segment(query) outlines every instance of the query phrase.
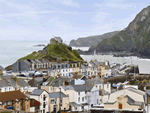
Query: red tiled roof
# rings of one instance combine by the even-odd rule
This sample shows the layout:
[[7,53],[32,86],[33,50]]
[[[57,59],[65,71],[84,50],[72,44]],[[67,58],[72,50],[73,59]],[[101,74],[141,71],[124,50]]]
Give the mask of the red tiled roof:
[[0,102],[6,101],[10,101],[14,100],[18,99],[16,100],[27,99],[28,98],[29,100],[29,98],[20,91],[18,90],[15,91],[5,92],[0,93]]

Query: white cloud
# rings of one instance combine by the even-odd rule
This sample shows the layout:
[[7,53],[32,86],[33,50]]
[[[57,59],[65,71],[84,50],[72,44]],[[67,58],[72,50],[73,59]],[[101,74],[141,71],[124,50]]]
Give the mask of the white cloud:
[[95,14],[92,20],[92,21],[96,23],[96,24],[99,23],[103,22],[107,17],[112,15],[114,15],[106,12],[97,11],[96,13],[95,11]]
[[104,2],[102,3],[95,3],[94,6],[101,8],[106,8],[107,7],[112,8],[125,9],[135,9],[137,5],[138,4],[133,3],[135,4],[129,3],[131,4],[123,2],[126,0],[104,0]]
[[0,17],[10,17],[23,16],[36,16],[33,14],[58,14],[56,13],[61,14],[79,14],[79,12],[71,11],[30,11],[28,12],[16,13],[4,14],[0,14]]
[[76,7],[79,7],[79,3],[75,2],[72,0],[62,0],[62,3],[65,5]]
[[69,6],[75,7],[79,7],[81,5],[79,3],[72,0],[51,0],[52,2],[64,5]]

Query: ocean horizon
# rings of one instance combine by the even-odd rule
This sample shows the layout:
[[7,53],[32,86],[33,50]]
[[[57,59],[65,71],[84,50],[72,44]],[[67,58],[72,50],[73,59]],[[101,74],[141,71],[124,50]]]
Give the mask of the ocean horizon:
[[[20,58],[21,58],[33,52],[34,51],[38,51],[43,49],[45,47],[41,46],[40,47],[38,46],[34,47],[34,45],[37,45],[42,44],[46,45],[50,42],[46,41],[10,41],[2,40],[4,41],[0,41],[0,65],[5,68],[5,67],[14,63]],[[84,60],[86,61],[90,61],[92,59],[96,59],[100,61],[104,61],[107,60],[111,63],[114,63],[112,62],[123,64],[121,63],[127,62],[128,64],[132,64],[131,63],[139,66],[140,73],[146,74],[150,74],[150,69],[149,71],[150,63],[150,59],[144,59],[133,56],[131,61],[131,57],[114,57],[111,55],[81,55]],[[89,47],[71,47],[74,49],[79,49],[84,50],[84,51],[89,49]],[[69,42],[64,42],[67,44],[69,44]]]

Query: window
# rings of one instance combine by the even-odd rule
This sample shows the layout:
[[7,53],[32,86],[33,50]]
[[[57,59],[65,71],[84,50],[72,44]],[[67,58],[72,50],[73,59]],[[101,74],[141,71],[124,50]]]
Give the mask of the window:
[[109,88],[109,84],[107,82],[107,88]]
[[61,99],[61,103],[63,103],[63,99]]
[[33,106],[35,106],[35,101],[33,101]]
[[87,94],[87,91],[85,91],[85,94]]
[[78,99],[78,102],[80,102],[80,96]]
[[46,96],[44,94],[43,99],[44,102],[46,100]]
[[44,101],[43,106],[44,109],[46,105]]
[[55,100],[53,98],[51,101],[51,104],[54,104]]
[[5,93],[7,89],[5,87]]
[[64,70],[63,71],[64,73]]
[[9,100],[8,105],[12,105],[12,101],[10,101]]
[[78,92],[78,95],[80,95],[80,92]]
[[85,96],[85,100],[87,100],[87,96]]
[[67,68],[66,71],[67,73]]
[[84,97],[82,97],[82,101],[84,101]]
[[94,95],[94,92],[92,92],[92,95]]
[[99,104],[99,99],[97,99],[97,104]]
[[53,88],[51,86],[51,91],[53,91]]
[[100,84],[99,89],[101,89],[101,85]]

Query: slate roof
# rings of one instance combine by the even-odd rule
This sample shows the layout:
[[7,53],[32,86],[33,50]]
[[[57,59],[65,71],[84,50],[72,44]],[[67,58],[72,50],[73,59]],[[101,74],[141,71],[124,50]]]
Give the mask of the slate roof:
[[29,65],[31,65],[31,62],[28,60],[22,60],[25,62]]
[[37,77],[33,79],[36,79],[34,80],[38,82],[43,81],[43,77]]
[[9,84],[13,87],[15,88],[19,87],[15,80],[13,79],[9,79],[7,80],[8,84]]
[[91,85],[72,85],[72,86],[76,92],[89,91],[94,87]]
[[59,43],[63,41],[61,38],[62,37],[55,37],[53,38],[59,42]]
[[93,68],[95,65],[93,62],[89,62],[90,66],[91,64]]
[[15,76],[11,75],[8,75],[6,76],[1,76],[2,79],[7,79],[5,80],[12,79],[10,78]]
[[21,87],[25,87],[30,86],[28,83],[21,79],[17,79],[17,84]]
[[63,86],[61,87],[65,90],[74,90],[74,88],[70,85],[68,86]]
[[81,106],[81,105],[74,102],[73,102],[68,103],[72,106]]
[[81,69],[87,69],[89,67],[82,64],[81,65]]
[[37,62],[33,60],[31,60],[31,62],[36,64]]
[[43,78],[39,77],[35,78],[34,78],[27,82],[29,83],[31,87],[37,87],[38,86],[39,88],[43,81]]
[[106,68],[104,69],[108,69],[107,70],[111,68],[109,67],[111,66],[107,65],[102,66]]
[[62,97],[68,97],[68,96],[61,92],[62,93],[58,92],[53,92],[55,93],[49,93],[49,97],[52,98],[60,98],[60,94],[62,99]]
[[97,84],[103,84],[104,80],[103,82],[103,79],[98,78],[95,78],[91,79],[87,79],[84,81],[88,84],[94,84],[92,85]]
[[91,61],[96,65],[97,65],[101,63],[96,60]]
[[38,60],[40,59],[35,59],[36,62],[40,64],[42,64],[42,61]]
[[65,81],[69,83],[71,82],[71,79],[67,78],[58,78],[54,79],[50,84],[46,84],[54,87],[56,87],[63,86]]
[[146,90],[146,92],[148,95],[149,97],[150,95],[150,90]]
[[142,102],[138,102],[132,99],[130,96],[126,95],[126,96],[128,99],[128,103],[132,105],[140,105],[138,106],[142,105]]
[[42,59],[43,64],[44,63],[48,63],[49,62],[44,59]]
[[2,71],[6,71],[5,68],[3,68],[0,64],[0,68]]
[[6,80],[0,80],[0,87],[6,87],[10,86],[7,82]]
[[31,95],[35,95],[40,96],[43,92],[44,91],[46,90],[40,89],[35,89],[29,94]]

